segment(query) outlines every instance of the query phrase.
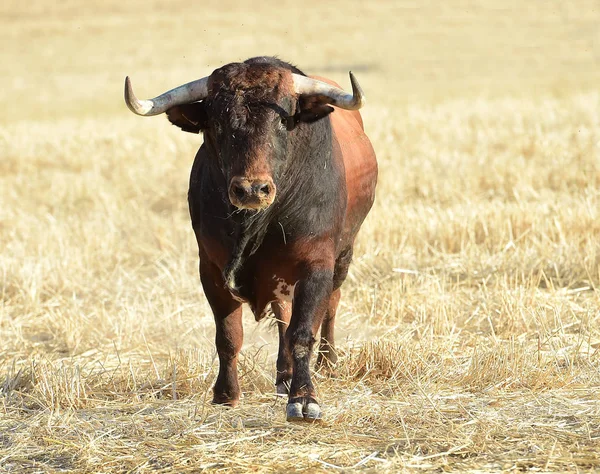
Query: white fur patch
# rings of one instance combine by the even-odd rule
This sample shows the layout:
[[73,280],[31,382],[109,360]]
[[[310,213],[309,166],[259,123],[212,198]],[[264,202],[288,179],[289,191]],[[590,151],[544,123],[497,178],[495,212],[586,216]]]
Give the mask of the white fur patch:
[[296,283],[292,284],[286,282],[283,278],[279,278],[275,275],[273,275],[273,279],[277,282],[277,285],[273,292],[274,295],[277,300],[285,302],[292,302],[293,300],[295,287]]

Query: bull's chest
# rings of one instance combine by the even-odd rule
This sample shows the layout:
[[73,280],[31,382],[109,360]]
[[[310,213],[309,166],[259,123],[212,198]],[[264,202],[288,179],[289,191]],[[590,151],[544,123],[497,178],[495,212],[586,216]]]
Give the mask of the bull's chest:
[[254,278],[251,286],[245,281],[238,282],[240,286],[234,286],[228,285],[231,296],[235,299],[240,302],[249,304],[257,321],[263,318],[269,313],[270,304],[274,302],[289,303],[293,302],[295,287],[297,282],[287,278],[278,275],[273,272],[270,278],[258,279]]

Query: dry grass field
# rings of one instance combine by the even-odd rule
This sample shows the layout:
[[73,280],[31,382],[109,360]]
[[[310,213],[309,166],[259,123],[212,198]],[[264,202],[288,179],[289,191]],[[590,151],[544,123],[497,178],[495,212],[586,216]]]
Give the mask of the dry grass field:
[[[266,472],[559,471],[588,472],[600,469],[600,7],[599,1],[494,1],[256,2],[243,7],[230,0],[198,2],[6,1],[0,7],[0,459],[0,472]],[[140,96],[151,96],[209,73],[222,64],[261,54],[276,54],[310,73],[327,75],[349,88],[347,70],[354,70],[370,99],[362,115],[381,164],[377,201],[360,234],[352,269],[344,288],[337,324],[340,355],[337,377],[314,376],[324,410],[324,422],[318,426],[285,423],[285,401],[274,396],[276,329],[267,321],[257,325],[249,313],[245,315],[245,339],[240,370],[243,399],[239,408],[227,409],[209,404],[217,367],[212,314],[202,294],[197,273],[197,249],[189,221],[186,198],[188,174],[201,137],[180,132],[161,117],[144,119],[129,113],[122,100],[123,78],[130,74]]]

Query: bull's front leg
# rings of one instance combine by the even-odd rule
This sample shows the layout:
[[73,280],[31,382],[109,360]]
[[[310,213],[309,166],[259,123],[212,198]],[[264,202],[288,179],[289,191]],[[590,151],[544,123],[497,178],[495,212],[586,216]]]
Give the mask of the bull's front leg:
[[200,267],[200,276],[205,295],[210,305],[214,315],[216,330],[215,342],[219,360],[219,372],[213,390],[213,403],[236,407],[239,402],[241,394],[238,381],[237,366],[238,355],[241,349],[243,340],[242,311],[241,304],[232,297],[229,291],[224,288],[224,283],[218,268],[201,258]]
[[286,332],[286,344],[291,356],[293,371],[286,412],[288,421],[315,421],[321,419],[321,410],[318,404],[310,373],[310,360],[316,334],[326,312],[333,286],[333,270],[314,270],[298,282],[295,290],[292,315],[289,327]]

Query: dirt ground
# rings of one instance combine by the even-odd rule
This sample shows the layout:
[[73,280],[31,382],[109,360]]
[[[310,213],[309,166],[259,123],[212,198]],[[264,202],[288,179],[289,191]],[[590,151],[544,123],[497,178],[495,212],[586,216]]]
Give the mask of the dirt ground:
[[[600,2],[578,1],[322,2],[140,2],[9,2],[0,5],[0,322],[0,472],[270,472],[557,471],[588,472],[600,469],[600,193]],[[320,426],[285,423],[285,402],[274,395],[276,331],[269,320],[256,325],[249,311],[245,316],[245,340],[240,370],[243,399],[239,408],[227,409],[209,404],[217,369],[212,314],[202,294],[197,273],[197,249],[189,221],[186,197],[190,166],[202,137],[181,133],[161,117],[137,118],[123,104],[123,79],[129,74],[140,97],[148,97],[207,74],[220,65],[258,55],[277,55],[309,73],[327,76],[349,88],[348,70],[353,70],[369,98],[362,117],[380,161],[377,201],[361,232],[336,321],[340,356],[336,378],[315,374],[325,420]]]

